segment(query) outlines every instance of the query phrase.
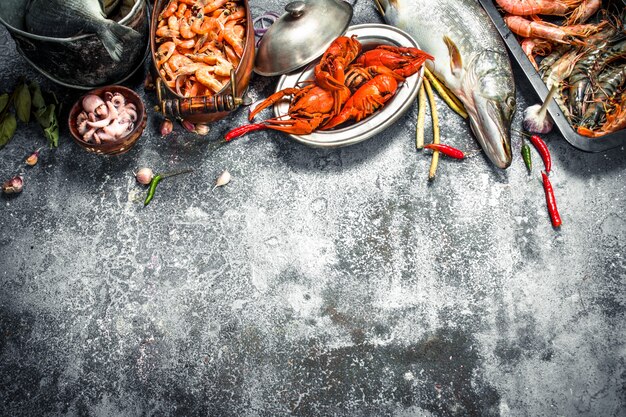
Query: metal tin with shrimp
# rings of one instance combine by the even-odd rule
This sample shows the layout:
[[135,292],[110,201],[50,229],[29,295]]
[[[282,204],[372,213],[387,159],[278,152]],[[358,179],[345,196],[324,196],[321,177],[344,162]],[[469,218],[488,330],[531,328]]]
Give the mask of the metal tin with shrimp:
[[[163,59],[158,50],[159,46],[158,41],[161,37],[156,33],[163,25],[163,15],[169,14],[167,9],[176,1],[157,0],[154,6],[150,29],[150,45],[154,71],[157,75],[156,82],[159,105],[160,110],[164,115],[180,119],[184,119],[194,123],[209,123],[222,119],[239,106],[245,102],[242,96],[248,86],[253,70],[255,54],[254,33],[253,24],[248,0],[239,1],[245,10],[245,25],[241,55],[238,63],[232,67],[226,81],[219,88],[212,91],[206,90],[204,94],[192,95],[183,93],[176,83],[180,75],[176,72],[168,74],[157,64]],[[181,39],[171,39],[177,42],[184,42],[185,37],[181,35]],[[198,44],[191,49],[198,49]],[[199,9],[196,13],[203,12]],[[191,4],[190,8],[196,7]]]

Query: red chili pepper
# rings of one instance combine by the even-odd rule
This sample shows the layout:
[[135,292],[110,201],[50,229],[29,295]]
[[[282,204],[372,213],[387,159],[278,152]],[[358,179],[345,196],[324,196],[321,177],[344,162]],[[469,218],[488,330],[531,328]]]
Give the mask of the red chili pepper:
[[244,135],[246,133],[258,130],[266,129],[268,127],[264,124],[259,123],[255,124],[250,124],[237,127],[226,133],[224,138],[227,142]]
[[542,176],[544,189],[546,197],[546,201],[549,213],[553,227],[557,228],[561,226],[562,222],[557,208],[556,201],[554,194],[553,188],[549,179],[546,173],[542,171]]
[[546,169],[546,173],[550,173],[551,167],[551,156],[547,146],[545,142],[537,135],[532,135],[530,138],[531,143],[534,145],[543,160]]
[[445,155],[457,159],[465,159],[465,153],[460,150],[447,145],[439,144],[427,144],[423,148],[439,151]]

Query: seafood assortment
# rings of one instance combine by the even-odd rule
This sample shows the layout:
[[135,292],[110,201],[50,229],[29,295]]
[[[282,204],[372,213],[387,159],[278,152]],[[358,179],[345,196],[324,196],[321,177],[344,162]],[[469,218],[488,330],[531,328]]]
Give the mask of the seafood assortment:
[[[140,39],[141,35],[133,29],[106,18],[101,0],[31,0],[24,16],[25,26],[29,32],[37,35],[58,38],[66,38],[85,33],[95,33],[99,38],[109,54],[114,61],[121,61],[124,50],[122,39]],[[116,2],[107,2],[107,9],[114,6]]]
[[243,56],[246,30],[246,9],[240,1],[220,0],[170,0],[158,17],[158,27],[156,31],[157,50],[155,56],[155,64],[164,82],[179,95],[185,97],[207,96],[219,92],[228,83],[231,72],[238,66]]
[[287,117],[276,117],[257,123],[236,128],[227,133],[226,140],[230,140],[255,130],[270,129],[297,135],[306,135],[318,130],[329,130],[353,121],[358,122],[382,108],[394,95],[400,83],[418,71],[426,60],[433,59],[430,55],[416,48],[399,47],[386,45],[380,45],[362,54],[362,46],[355,36],[350,37],[342,36],[334,40],[315,67],[313,78],[301,86],[280,90],[261,102],[249,113],[250,121],[261,111],[288,97],[290,101]]
[[82,99],[82,112],[79,113],[75,122],[77,127],[77,131],[85,142],[99,144],[106,142],[117,142],[133,131],[136,122],[138,118],[136,106],[132,103],[127,101],[123,95],[117,92],[113,93],[107,91],[104,95],[104,99],[97,95],[93,94],[89,94]]
[[515,87],[511,66],[504,43],[484,10],[475,0],[376,0],[379,9],[384,16],[386,22],[408,32],[426,52],[433,56],[434,60],[427,63],[427,67],[462,102],[469,116],[470,126],[482,148],[493,163],[500,168],[505,169],[511,164],[512,156],[510,141],[510,127],[515,107]]
[[[599,137],[626,127],[626,27],[624,23],[626,12],[616,18],[603,8],[600,0],[551,1],[543,0],[526,0],[522,1],[496,0],[505,13],[504,20],[511,31],[521,37],[522,48],[548,88],[556,90],[555,100],[570,124],[579,134],[590,137]],[[559,25],[543,19],[556,19],[549,16],[556,16],[564,21]],[[597,16],[595,23],[590,21]],[[538,63],[538,57],[543,57]]]

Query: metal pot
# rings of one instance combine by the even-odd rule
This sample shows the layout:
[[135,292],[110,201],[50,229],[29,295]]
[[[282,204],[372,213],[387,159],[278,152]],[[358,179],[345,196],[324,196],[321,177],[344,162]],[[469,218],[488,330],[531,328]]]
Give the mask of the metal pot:
[[161,110],[164,115],[187,120],[194,123],[209,123],[222,119],[244,102],[242,96],[249,83],[254,65],[255,51],[253,23],[248,0],[243,1],[246,12],[246,30],[244,51],[239,64],[231,74],[231,81],[225,85],[223,89],[212,96],[190,97],[184,97],[178,94],[165,83],[158,71],[155,56],[157,50],[156,39],[156,31],[158,27],[158,16],[167,5],[168,0],[156,0],[153,11],[150,30],[150,44],[154,71],[159,75],[156,81],[158,98]]
[[29,0],[1,0],[0,5],[0,22],[5,25],[16,43],[18,52],[36,69],[54,82],[68,87],[87,90],[106,85],[120,83],[132,75],[141,65],[147,54],[149,27],[148,9],[144,0],[123,0],[122,10],[130,10],[117,22],[134,29],[142,35],[142,42],[138,45],[136,41],[124,43],[124,59],[117,63],[110,57],[99,38],[94,34],[87,34],[66,38],[54,38],[36,35],[26,32],[24,26],[24,16]]

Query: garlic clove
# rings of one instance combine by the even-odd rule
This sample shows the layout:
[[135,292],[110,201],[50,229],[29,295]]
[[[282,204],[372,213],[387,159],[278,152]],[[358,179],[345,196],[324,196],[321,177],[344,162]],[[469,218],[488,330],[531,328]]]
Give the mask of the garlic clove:
[[151,182],[154,176],[153,170],[149,168],[145,167],[140,169],[135,173],[136,180],[141,184],[146,185],[147,185]]
[[35,151],[30,155],[30,156],[26,158],[25,163],[30,166],[33,166],[37,164],[38,160],[39,153],[39,149]]
[[230,173],[226,170],[224,170],[217,179],[215,185],[212,190],[215,190],[215,188],[224,186],[228,184],[231,180],[232,178]]
[[20,175],[18,175],[6,181],[2,185],[2,192],[6,194],[14,194],[21,193],[23,189],[23,177]]
[[542,110],[542,105],[533,105],[526,108],[523,115],[523,126],[525,130],[531,133],[542,134],[548,133],[554,128],[554,121],[548,113]]
[[195,125],[195,133],[196,133],[203,136],[208,134],[210,130],[210,128],[207,124],[203,124],[199,123]]
[[188,132],[195,133],[195,125],[192,123],[186,120],[182,120],[181,124]]
[[166,118],[162,123],[160,128],[160,132],[162,137],[169,135],[173,130],[173,124],[171,120]]

